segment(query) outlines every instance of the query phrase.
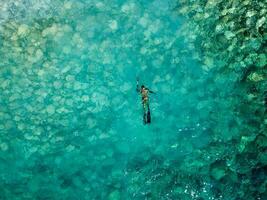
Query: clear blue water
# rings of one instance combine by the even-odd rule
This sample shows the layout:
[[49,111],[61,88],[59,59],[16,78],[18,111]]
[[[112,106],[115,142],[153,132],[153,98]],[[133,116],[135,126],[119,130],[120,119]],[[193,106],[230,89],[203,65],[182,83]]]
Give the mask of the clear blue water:
[[[207,29],[206,35],[201,35],[198,28],[203,21],[194,23],[195,29],[189,29],[195,19],[181,14],[182,9],[176,6],[180,3],[175,0],[136,1],[128,0],[97,1],[93,0],[66,1],[30,0],[12,2],[0,0],[0,148],[0,199],[101,199],[105,200],[146,199],[200,199],[249,199],[256,195],[257,199],[264,199],[266,182],[266,158],[262,152],[266,151],[263,115],[263,99],[252,102],[245,102],[256,97],[248,83],[242,82],[242,70],[227,68],[227,56],[217,59],[220,51],[206,50],[202,45],[213,33]],[[136,91],[136,77],[157,94],[150,94],[151,124],[144,126],[141,97]],[[266,84],[264,75],[256,74],[248,76],[261,92]],[[262,41],[247,45],[256,51],[260,48]],[[261,53],[260,68],[266,63],[265,53]],[[214,45],[220,46],[220,40],[214,40]],[[234,36],[226,32],[226,38]],[[202,6],[199,0],[194,5]]]

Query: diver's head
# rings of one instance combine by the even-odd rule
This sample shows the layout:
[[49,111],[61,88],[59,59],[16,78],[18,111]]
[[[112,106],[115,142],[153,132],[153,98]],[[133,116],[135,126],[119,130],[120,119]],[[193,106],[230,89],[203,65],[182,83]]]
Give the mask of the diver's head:
[[141,87],[142,90],[146,88],[145,87],[143,84]]

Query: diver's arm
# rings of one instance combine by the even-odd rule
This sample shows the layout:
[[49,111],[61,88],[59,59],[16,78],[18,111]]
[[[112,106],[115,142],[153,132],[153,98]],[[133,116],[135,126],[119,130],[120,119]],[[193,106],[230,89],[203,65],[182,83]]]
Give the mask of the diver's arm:
[[137,76],[136,81],[137,81],[136,90],[138,92],[140,92],[139,79]]
[[149,92],[153,94],[155,94],[155,92],[154,92],[149,89],[148,90]]

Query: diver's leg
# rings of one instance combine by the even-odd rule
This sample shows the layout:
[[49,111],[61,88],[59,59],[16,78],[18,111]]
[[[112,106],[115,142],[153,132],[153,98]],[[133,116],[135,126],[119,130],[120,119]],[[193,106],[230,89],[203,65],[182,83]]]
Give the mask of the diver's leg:
[[143,103],[143,123],[146,124],[147,122],[147,118],[145,106],[145,103]]
[[146,114],[144,111],[143,119],[143,123],[146,124],[147,123],[147,119]]
[[147,117],[147,123],[151,123],[151,115],[148,101],[147,104],[147,109],[148,107]]

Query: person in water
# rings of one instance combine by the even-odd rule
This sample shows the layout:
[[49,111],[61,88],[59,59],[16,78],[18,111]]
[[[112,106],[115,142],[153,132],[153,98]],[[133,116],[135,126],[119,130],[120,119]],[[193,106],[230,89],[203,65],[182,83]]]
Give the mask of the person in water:
[[153,93],[154,95],[154,92],[147,88],[143,85],[142,85],[140,89],[139,83],[139,79],[137,77],[137,82],[136,91],[141,94],[142,99],[143,111],[143,120],[144,124],[148,124],[151,123],[151,116],[149,104],[149,93]]

